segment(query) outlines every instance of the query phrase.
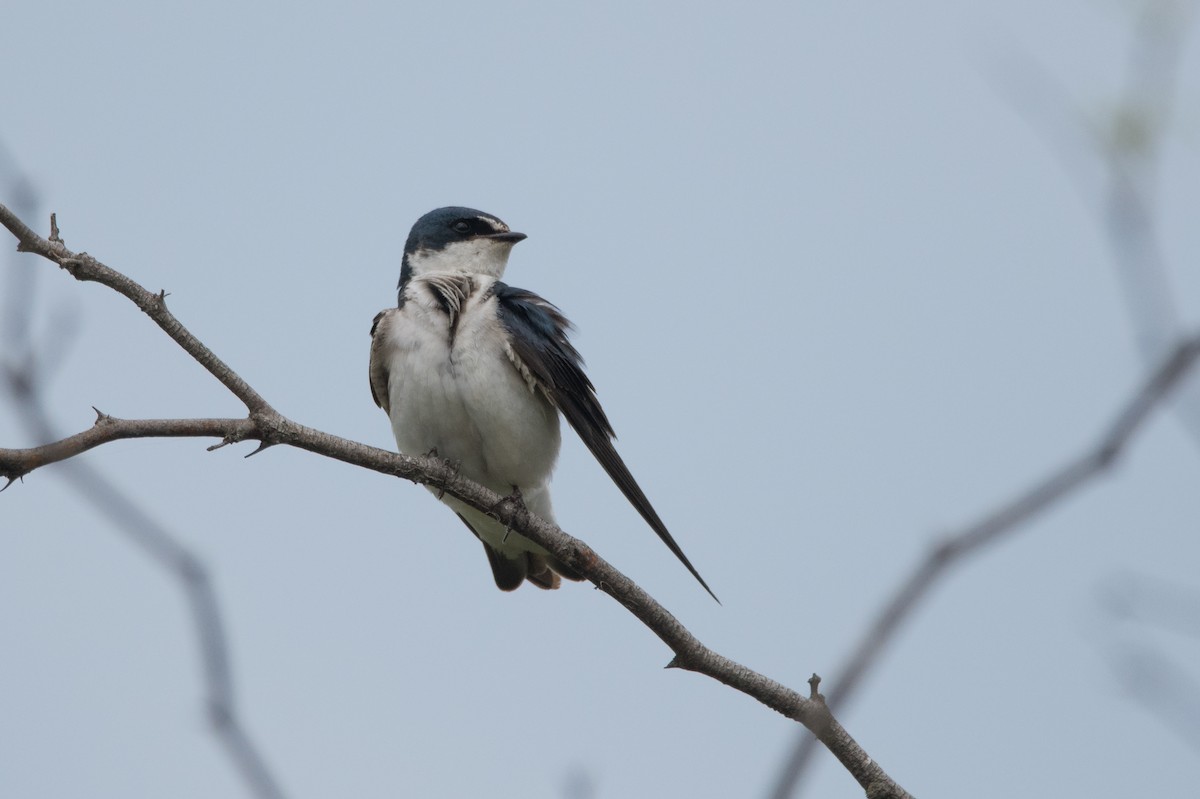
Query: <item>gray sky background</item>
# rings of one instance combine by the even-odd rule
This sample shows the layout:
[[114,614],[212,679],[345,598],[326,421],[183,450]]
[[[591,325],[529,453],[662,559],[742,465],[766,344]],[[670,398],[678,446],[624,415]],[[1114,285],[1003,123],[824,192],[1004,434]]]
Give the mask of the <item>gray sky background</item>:
[[[506,281],[542,294],[566,311],[632,470],[724,606],[715,606],[642,522],[571,434],[554,481],[559,521],[651,592],[713,649],[799,689],[814,670],[829,678],[884,599],[940,533],[973,519],[1090,443],[1143,376],[1104,234],[1061,160],[1001,86],[1031,56],[1097,121],[1110,114],[1122,88],[1131,20],[1122,2],[903,3],[330,4],[11,3],[4,13],[6,84],[0,139],[59,220],[65,241],[169,296],[170,309],[286,415],[335,434],[393,449],[389,426],[366,388],[367,334],[373,313],[393,302],[403,238],[420,213],[448,203],[484,208],[531,237],[515,249]],[[146,441],[111,444],[86,456],[203,555],[227,618],[243,717],[291,797],[560,797],[587,782],[597,797],[762,797],[797,734],[792,723],[709,679],[663,669],[670,653],[616,604],[586,587],[499,594],[476,541],[421,488],[281,447],[244,461],[247,445],[206,454],[207,441]],[[1115,471],[955,574],[933,595],[843,718],[851,733],[907,788],[924,797],[1188,795],[1200,752],[1132,697],[1114,676],[1111,653],[1154,646],[1200,677],[1197,639],[1111,620],[1099,599],[1129,575],[1200,591],[1200,456],[1175,419],[1158,415]],[[0,495],[0,795],[8,796],[237,797],[245,791],[206,727],[194,635],[178,588],[45,469]],[[59,319],[77,332],[50,388],[54,418],[70,432],[92,424],[92,406],[126,418],[240,415],[240,405],[125,300],[40,264],[38,334]],[[1161,171],[1160,235],[1183,318],[1200,321],[1198,47],[1187,47]],[[807,795],[854,798],[860,789],[825,755]],[[8,406],[0,406],[0,444],[29,444]]]

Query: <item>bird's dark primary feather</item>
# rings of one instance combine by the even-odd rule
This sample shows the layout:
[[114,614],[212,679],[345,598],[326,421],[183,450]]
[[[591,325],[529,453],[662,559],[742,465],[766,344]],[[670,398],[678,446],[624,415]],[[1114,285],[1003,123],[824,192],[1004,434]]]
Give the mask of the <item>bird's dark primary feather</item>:
[[509,334],[512,348],[548,399],[557,407],[621,491],[660,538],[713,598],[718,599],[677,544],[640,488],[612,444],[615,434],[596,396],[594,386],[584,372],[582,358],[567,338],[571,325],[558,308],[532,292],[512,287],[497,281],[491,289],[498,302],[499,317]]

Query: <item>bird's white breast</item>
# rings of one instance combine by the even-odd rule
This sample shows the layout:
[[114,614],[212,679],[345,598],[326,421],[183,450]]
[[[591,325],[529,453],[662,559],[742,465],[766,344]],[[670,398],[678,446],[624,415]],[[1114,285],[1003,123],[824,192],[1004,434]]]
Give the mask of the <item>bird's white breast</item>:
[[495,280],[481,275],[459,275],[450,279],[463,279],[457,313],[446,312],[446,292],[438,288],[437,281],[448,279],[445,274],[414,277],[405,290],[405,300],[384,333],[389,339],[383,342],[388,363],[388,395],[392,427],[401,452],[424,455],[435,448],[439,456],[458,463],[462,474],[506,495],[515,485],[526,492],[544,489],[559,451],[560,438],[557,410],[539,393],[534,393],[509,356],[506,332],[497,315],[497,300],[487,291]]

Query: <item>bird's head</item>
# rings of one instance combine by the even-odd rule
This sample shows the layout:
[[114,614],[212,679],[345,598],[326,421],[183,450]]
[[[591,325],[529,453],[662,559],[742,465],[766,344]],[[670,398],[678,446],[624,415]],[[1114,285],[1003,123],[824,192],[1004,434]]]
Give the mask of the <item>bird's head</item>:
[[419,218],[410,231],[405,247],[400,280],[401,289],[412,277],[441,272],[462,272],[487,275],[499,279],[502,275],[513,245],[526,238],[525,234],[511,231],[507,225],[495,216],[467,207],[443,207],[429,212]]

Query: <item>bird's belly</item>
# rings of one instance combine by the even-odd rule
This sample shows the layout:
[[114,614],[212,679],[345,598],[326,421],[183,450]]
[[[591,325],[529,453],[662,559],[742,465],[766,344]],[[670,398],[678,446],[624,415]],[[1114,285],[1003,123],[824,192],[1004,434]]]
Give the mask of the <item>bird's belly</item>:
[[548,479],[559,451],[560,439],[557,411],[542,395],[532,393],[505,353],[503,335],[463,318],[453,339],[436,329],[398,331],[405,345],[395,350],[390,368],[389,396],[393,429],[399,449],[406,454],[425,454],[435,449],[440,457],[456,462],[462,474],[500,493],[509,493],[514,486],[529,489],[543,485]]

